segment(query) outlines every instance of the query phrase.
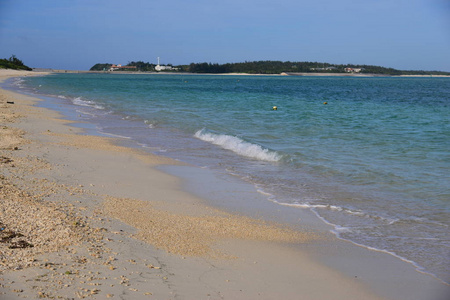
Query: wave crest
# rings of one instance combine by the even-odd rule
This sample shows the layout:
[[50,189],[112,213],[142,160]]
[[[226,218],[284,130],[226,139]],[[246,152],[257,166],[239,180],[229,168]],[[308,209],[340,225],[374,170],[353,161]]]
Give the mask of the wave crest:
[[93,101],[85,100],[81,98],[83,97],[78,97],[73,99],[72,100],[72,101],[75,105],[82,106],[94,107],[94,108],[102,110],[106,108],[102,106],[97,104]]
[[263,148],[259,145],[246,142],[240,138],[228,135],[214,134],[208,132],[204,129],[197,131],[194,135],[195,137],[202,140],[219,146],[225,149],[230,150],[242,156],[260,160],[272,162],[276,162],[280,160],[281,156],[277,153],[268,149]]

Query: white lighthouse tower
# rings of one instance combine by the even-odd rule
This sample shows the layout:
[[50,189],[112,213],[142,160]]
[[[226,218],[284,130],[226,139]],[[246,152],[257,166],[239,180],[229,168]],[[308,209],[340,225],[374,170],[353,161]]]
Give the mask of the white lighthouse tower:
[[160,66],[160,57],[157,57],[157,62],[158,60],[157,66],[155,66],[155,70],[159,72],[160,71],[164,69],[164,68]]

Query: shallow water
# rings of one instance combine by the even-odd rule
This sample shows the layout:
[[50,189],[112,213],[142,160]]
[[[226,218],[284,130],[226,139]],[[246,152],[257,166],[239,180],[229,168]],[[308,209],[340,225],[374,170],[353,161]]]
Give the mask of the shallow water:
[[[446,78],[378,78],[245,76],[75,74],[61,74],[53,76],[24,78],[14,83],[24,90],[53,97],[77,110],[84,120],[94,123],[99,131],[126,137],[150,151],[183,160],[209,169],[234,175],[254,185],[267,200],[290,207],[294,210],[310,209],[326,222],[333,225],[338,236],[364,246],[387,251],[416,264],[419,269],[434,274],[444,280],[448,279],[449,254],[450,176],[450,80]],[[278,111],[271,110],[276,104]]]

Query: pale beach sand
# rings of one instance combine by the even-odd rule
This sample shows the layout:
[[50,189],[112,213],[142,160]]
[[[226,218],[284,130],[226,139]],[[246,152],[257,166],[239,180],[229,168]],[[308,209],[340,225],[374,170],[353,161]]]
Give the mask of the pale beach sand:
[[[379,264],[387,254],[367,250],[336,239],[332,235],[306,229],[299,231],[285,226],[233,214],[208,206],[206,201],[184,191],[180,179],[157,170],[155,166],[183,164],[171,159],[120,146],[111,138],[86,135],[56,112],[37,106],[39,99],[0,89],[0,299],[82,299],[354,299],[444,299],[449,288],[431,277],[414,271],[412,266],[390,257],[386,268]],[[0,70],[0,81],[12,76],[45,75],[31,72]]]

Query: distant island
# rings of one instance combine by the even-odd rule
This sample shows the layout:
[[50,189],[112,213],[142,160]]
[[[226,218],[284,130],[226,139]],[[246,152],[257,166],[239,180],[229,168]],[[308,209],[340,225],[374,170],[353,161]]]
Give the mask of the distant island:
[[98,63],[91,67],[89,71],[127,71],[150,72],[161,71],[170,72],[207,73],[224,73],[271,74],[280,74],[284,73],[288,74],[303,73],[325,73],[344,74],[348,73],[355,74],[367,74],[397,76],[404,75],[445,75],[449,76],[450,72],[436,71],[410,70],[400,70],[378,66],[371,65],[337,64],[323,63],[319,62],[261,61],[219,64],[215,63],[192,63],[188,65],[182,65],[174,66],[170,64],[166,65],[153,64],[148,62],[139,61],[135,62],[133,61],[125,65],[118,65],[107,63]]
[[[339,75],[351,74],[390,76],[450,76],[450,72],[438,71],[408,70],[400,70],[378,66],[370,65],[342,64],[334,64],[318,62],[262,61],[258,61],[220,64],[216,63],[192,63],[188,65],[181,65],[175,66],[171,64],[164,65],[160,65],[158,59],[158,64],[140,61],[132,61],[125,65],[108,63],[98,63],[91,67],[89,71],[104,72],[170,72],[177,73],[181,72],[185,73],[216,74],[262,74],[273,75],[277,74],[294,75],[322,74]],[[14,54],[8,59],[0,59],[0,69],[34,70],[27,66],[19,59]]]

